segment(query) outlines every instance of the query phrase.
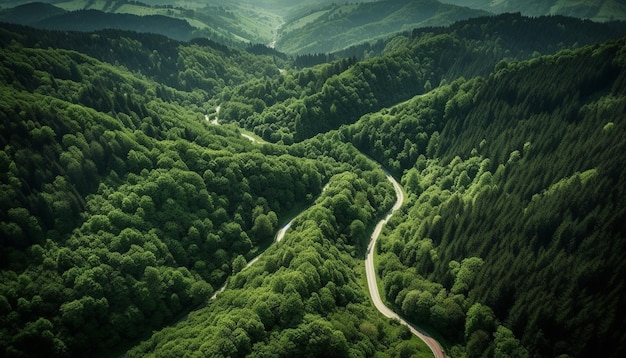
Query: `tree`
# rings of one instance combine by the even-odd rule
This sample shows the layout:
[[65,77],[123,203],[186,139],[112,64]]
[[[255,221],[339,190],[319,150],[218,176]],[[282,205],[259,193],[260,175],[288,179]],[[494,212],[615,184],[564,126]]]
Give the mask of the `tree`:
[[467,341],[466,350],[468,357],[473,358],[481,357],[490,344],[490,335],[486,332],[482,330],[477,330],[472,333]]
[[250,231],[254,243],[263,242],[271,238],[273,234],[275,227],[275,223],[273,223],[270,216],[264,214],[260,214],[254,221],[253,227]]
[[360,219],[356,219],[351,222],[349,229],[349,235],[354,243],[364,246],[366,245],[368,239],[366,231],[365,225]]
[[281,326],[286,328],[287,327],[292,327],[296,325],[301,321],[304,316],[304,305],[301,297],[295,290],[291,290],[285,293],[280,304],[278,312]]
[[494,358],[528,358],[529,354],[524,347],[523,347],[518,339],[516,339],[511,330],[503,326],[498,326],[494,335]]
[[76,300],[64,303],[61,307],[61,318],[63,323],[72,329],[76,329],[81,327],[84,322],[84,309],[83,305],[82,300]]
[[54,327],[50,321],[40,316],[36,321],[26,323],[24,327],[13,339],[12,345],[7,348],[7,351],[17,355],[34,356],[53,356],[63,354],[66,350],[65,344],[61,341],[55,338],[53,333]]
[[435,305],[435,301],[433,295],[428,291],[411,290],[406,295],[402,303],[402,312],[412,319],[419,323],[420,322],[425,323],[429,321],[431,308]]
[[438,329],[452,337],[462,336],[459,333],[462,329],[464,317],[464,313],[460,306],[455,302],[453,298],[445,298],[442,303],[438,303],[431,307],[430,311],[431,317],[431,324]]
[[489,335],[495,330],[496,324],[496,318],[492,310],[487,306],[483,305],[479,303],[474,303],[467,312],[466,316],[465,325],[465,337],[467,341],[475,331],[481,330],[485,332]]
[[246,259],[241,255],[239,255],[233,260],[232,265],[232,273],[234,274],[238,273],[245,268],[246,264],[247,264]]
[[457,273],[456,272],[456,276],[453,287],[451,289],[451,293],[465,293],[470,289],[474,282],[476,275],[484,263],[482,259],[477,257],[471,257],[463,260]]

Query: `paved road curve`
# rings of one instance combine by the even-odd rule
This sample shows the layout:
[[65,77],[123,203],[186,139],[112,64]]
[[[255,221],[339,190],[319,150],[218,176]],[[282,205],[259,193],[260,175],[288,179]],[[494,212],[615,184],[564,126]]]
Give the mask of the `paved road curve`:
[[389,214],[377,224],[374,231],[371,236],[371,240],[368,247],[366,261],[365,261],[367,281],[370,295],[375,306],[384,316],[396,319],[401,323],[407,326],[411,332],[425,342],[431,350],[436,358],[445,358],[443,351],[438,342],[417,327],[406,321],[386,306],[381,299],[377,284],[376,272],[374,266],[374,254],[376,241],[383,227],[391,217],[394,211],[398,210],[402,205],[404,201],[404,195],[400,185],[390,174],[386,172],[387,179],[393,184],[397,196],[397,200]]

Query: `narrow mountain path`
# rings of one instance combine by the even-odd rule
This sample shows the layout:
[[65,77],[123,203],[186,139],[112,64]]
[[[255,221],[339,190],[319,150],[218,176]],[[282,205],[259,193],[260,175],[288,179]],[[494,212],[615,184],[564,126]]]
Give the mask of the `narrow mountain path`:
[[443,351],[438,342],[416,326],[408,322],[386,306],[381,299],[378,289],[376,273],[374,262],[374,255],[376,242],[383,228],[395,211],[401,207],[404,201],[404,195],[401,185],[387,172],[385,172],[388,180],[393,184],[397,199],[391,211],[376,226],[371,236],[371,240],[367,250],[367,256],[365,261],[366,275],[370,295],[375,306],[383,315],[389,318],[396,319],[409,328],[411,332],[427,344],[436,358],[445,358]]
[[[216,111],[215,117],[211,120],[209,115],[205,114],[204,116],[206,121],[210,122],[213,125],[220,125],[219,120],[219,114],[221,107],[221,105],[219,105],[215,107],[215,113]],[[250,135],[245,133],[241,133],[241,136],[249,140],[254,143],[258,143],[262,142],[262,140],[258,140],[254,137]]]
[[211,120],[208,114],[205,114],[204,116],[205,120],[209,122],[214,125],[219,125],[219,114],[221,107],[221,105],[219,105],[215,107],[215,113],[216,111],[215,118]]
[[[275,236],[274,243],[280,242],[284,237],[284,236],[287,231],[291,226],[297,215],[293,218],[278,231]],[[216,299],[217,295],[225,290],[228,283],[228,279],[219,290],[217,290],[211,298],[211,300]],[[263,253],[262,251],[261,253],[248,262],[244,268],[245,269],[249,267],[253,264],[259,260]]]

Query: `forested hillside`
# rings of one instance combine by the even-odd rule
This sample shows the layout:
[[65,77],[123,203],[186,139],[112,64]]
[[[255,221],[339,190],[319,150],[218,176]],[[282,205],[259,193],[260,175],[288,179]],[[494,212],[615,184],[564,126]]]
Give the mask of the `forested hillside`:
[[[0,357],[42,357],[128,356],[247,356],[428,357],[433,353],[404,326],[379,314],[369,300],[363,261],[374,225],[394,206],[394,190],[376,161],[402,182],[408,201],[391,219],[375,249],[381,292],[391,307],[441,341],[448,357],[622,356],[626,354],[624,237],[626,233],[625,182],[626,42],[623,23],[601,24],[561,17],[526,18],[516,13],[459,22],[451,26],[417,29],[374,44],[364,44],[337,54],[294,58],[260,45],[237,49],[205,39],[179,41],[158,35],[109,30],[90,33],[47,31],[2,23],[0,30]],[[294,218],[283,241],[272,243],[277,230]],[[253,142],[241,135],[250,129],[266,141]],[[306,67],[305,62],[335,57],[340,59]]]
[[[396,218],[388,239],[381,244],[381,271],[388,300],[408,317],[438,329],[449,338],[464,343],[468,356],[479,356],[484,352],[517,356],[501,340],[507,329],[511,329],[532,356],[622,356],[625,345],[623,314],[625,265],[623,261],[626,212],[623,201],[626,175],[622,162],[626,146],[623,116],[626,105],[624,39],[519,63],[502,62],[488,78],[456,82],[376,114],[364,116],[357,124],[344,130],[356,146],[402,173],[404,185],[413,199],[404,216]],[[433,306],[442,293],[449,297],[449,305],[443,312]]]
[[297,217],[285,240],[269,249],[256,264],[232,277],[226,290],[205,308],[195,312],[188,320],[156,333],[152,337],[129,352],[130,357],[149,355],[179,356],[191,351],[207,356],[291,357],[295,356],[322,357],[373,356],[404,356],[414,354],[427,357],[430,353],[426,347],[417,343],[406,328],[384,319],[372,311],[368,298],[360,285],[359,261],[353,257],[367,245],[367,229],[379,215],[391,208],[391,188],[380,171],[350,145],[328,135],[292,149],[307,156],[326,158],[338,155],[357,166],[331,178],[326,189],[311,207]]
[[[288,143],[305,139],[345,124],[354,123],[360,116],[406,100],[461,77],[487,76],[500,60],[525,59],[563,49],[606,40],[626,33],[624,25],[612,26],[561,17],[524,18],[517,13],[493,17],[467,20],[446,28],[417,29],[411,33],[396,37],[385,43],[380,55],[355,63],[356,55],[336,62],[305,69],[273,79],[263,78],[230,88],[223,95],[223,120],[234,121],[270,141]],[[368,46],[363,46],[359,52],[365,51]]]
[[[207,302],[218,287],[270,244],[278,225],[320,196],[323,184],[331,181],[318,206],[293,226],[304,228],[315,224],[320,236],[316,240],[304,230],[304,242],[282,247],[280,256],[265,255],[273,273],[315,241],[320,245],[311,253],[329,266],[320,273],[305,266],[293,266],[294,272],[283,277],[276,273],[276,284],[262,295],[273,296],[256,318],[243,311],[250,324],[238,332],[235,350],[240,355],[252,352],[252,343],[266,342],[267,347],[253,349],[260,354],[282,348],[289,356],[305,350],[330,349],[342,357],[350,352],[388,351],[390,355],[426,353],[423,343],[410,339],[409,331],[380,318],[369,304],[354,268],[367,243],[367,227],[391,206],[393,192],[383,173],[349,144],[341,145],[335,138],[322,139],[291,148],[253,143],[241,136],[237,128],[209,123],[218,115],[213,106],[206,103],[228,80],[230,84],[250,80],[274,61],[273,57],[234,50],[206,42],[180,43],[157,36],[112,31],[93,34],[44,32],[10,25],[3,30],[0,55],[2,88],[0,165],[2,169],[0,240],[0,323],[2,355],[14,357],[107,355],[113,353]],[[152,80],[149,75],[159,76],[153,61],[140,61],[142,55],[166,56],[168,60],[186,70],[196,63],[210,82],[190,82],[185,71],[170,71],[167,77],[176,88]],[[302,332],[317,332],[318,341],[288,348],[283,340]],[[85,48],[108,63],[74,50],[53,48],[51,44],[64,42],[65,47]],[[116,45],[105,49],[81,41],[86,38]],[[224,347],[214,346],[211,351],[234,354],[228,341]],[[231,326],[224,322],[213,325],[221,330]],[[152,46],[162,50],[161,54],[145,48]],[[243,283],[234,278],[233,289]],[[320,322],[334,316],[335,323]],[[121,67],[113,58],[130,65]],[[319,346],[326,339],[332,346]],[[106,53],[114,48],[118,56]]]
[[5,0],[0,2],[6,9],[0,9],[0,20],[45,29],[67,30],[88,32],[105,29],[128,30],[144,33],[156,33],[180,40],[189,40],[193,38],[203,37],[238,46],[250,43],[269,43],[275,35],[276,28],[280,25],[279,16],[255,4],[245,4],[229,1],[166,1],[101,0],[83,1],[79,0],[38,2]]
[[[152,34],[131,33],[117,30],[106,30],[89,33],[72,33],[53,31],[43,31],[17,25],[4,24],[4,28],[10,30],[0,34],[0,43],[5,47],[16,41],[26,47],[49,48],[71,50],[82,53],[115,66],[121,66],[134,73],[138,73],[156,82],[155,86],[158,95],[168,102],[171,89],[194,93],[194,104],[198,105],[220,94],[224,87],[243,83],[258,77],[279,75],[279,66],[284,65],[285,56],[263,46],[252,46],[244,50],[231,48],[207,39],[198,38],[188,42],[183,42]],[[95,86],[94,90],[107,90],[110,86]],[[98,84],[100,80],[94,80],[93,84]],[[262,53],[268,56],[255,56]],[[107,96],[93,96],[102,98]]]
[[308,202],[320,192],[323,181],[337,168],[319,161],[299,159],[283,151],[264,153],[231,128],[212,126],[204,119],[203,95],[165,87],[74,51],[25,47],[13,40],[2,44],[2,154],[1,244],[2,284],[0,292],[3,354],[14,356],[84,355],[102,352],[168,322],[190,307],[205,301],[232,271],[234,261],[252,257],[260,248],[268,244],[279,221],[297,205]]

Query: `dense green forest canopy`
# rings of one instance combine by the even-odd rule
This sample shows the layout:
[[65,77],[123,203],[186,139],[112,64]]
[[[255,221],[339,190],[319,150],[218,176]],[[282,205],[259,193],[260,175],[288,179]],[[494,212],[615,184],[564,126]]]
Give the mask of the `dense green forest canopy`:
[[[163,36],[111,30],[91,33],[46,31],[3,23],[0,32],[0,355],[11,357],[113,355],[130,348],[128,355],[297,356],[430,356],[428,349],[405,328],[380,316],[369,302],[361,261],[374,225],[392,207],[395,192],[371,157],[402,181],[409,201],[392,219],[375,249],[384,298],[395,310],[440,338],[450,357],[623,356],[626,345],[623,303],[626,299],[624,178],[626,86],[626,42],[622,24],[600,24],[561,17],[525,18],[517,13],[460,22],[446,28],[419,29],[375,44],[353,48],[361,54],[298,70],[295,60],[265,47],[233,48],[208,40],[176,41]],[[271,245],[276,230],[298,213],[283,242]],[[241,135],[243,129],[252,130],[268,142],[252,142]],[[265,249],[265,253],[251,267],[245,265]],[[226,281],[227,289],[211,298]]]
[[204,119],[203,96],[162,86],[74,51],[27,48],[13,41],[2,50],[2,224],[2,344],[7,355],[60,355],[102,351],[165,324],[189,306],[203,302],[227,276],[236,257],[250,258],[271,239],[278,220],[297,205],[309,201],[321,191],[322,182],[333,165],[322,162],[295,158],[284,151],[265,153],[240,136],[234,128],[212,126]]
[[[288,321],[277,321],[273,334],[254,336],[251,330],[242,333],[255,344],[261,337],[269,349],[283,344],[276,337],[291,329],[318,330],[319,339],[332,339],[340,355],[350,351],[426,353],[423,343],[410,340],[408,331],[377,316],[366,300],[354,269],[367,243],[366,228],[392,205],[392,191],[382,172],[350,145],[329,137],[295,147],[255,144],[242,137],[237,127],[210,124],[218,115],[215,104],[206,103],[224,83],[216,80],[240,83],[255,77],[256,70],[238,64],[240,60],[253,67],[276,66],[271,56],[254,54],[200,41],[181,43],[160,37],[119,32],[90,34],[46,32],[10,25],[2,31],[1,73],[1,176],[0,264],[1,343],[3,356],[77,356],[106,354],[170,323],[193,308],[204,305],[222,283],[270,244],[278,225],[320,195],[324,183],[331,181],[318,211],[313,211],[309,226],[318,216],[328,221],[319,250],[333,245],[321,286],[309,285],[312,298],[299,291],[299,296],[274,295],[274,303],[282,307],[273,315],[291,317]],[[216,86],[188,81],[182,72],[169,73],[176,88],[155,81],[148,75],[155,64],[123,53],[165,56],[138,46],[144,38],[146,45],[173,51],[178,57],[175,63],[186,69],[196,62],[205,71],[221,71],[197,76],[214,81]],[[40,45],[57,41],[78,47],[84,37],[114,42],[120,59],[136,66],[133,73],[125,66],[104,62],[81,52]],[[312,301],[324,294],[324,306],[303,310],[303,300]],[[287,351],[290,356],[302,349],[320,349],[314,340],[308,347],[296,346]],[[326,314],[336,314],[336,324],[319,323]],[[306,248],[306,243],[291,246],[286,256]],[[110,55],[92,45],[92,51],[105,59]],[[315,273],[306,271],[305,280],[315,279]],[[253,348],[236,347],[241,355]],[[205,60],[185,62],[186,56]],[[215,327],[227,327],[225,320]],[[285,262],[277,261],[275,271]]]
[[[321,132],[354,122],[364,114],[384,108],[426,92],[442,84],[462,77],[487,76],[499,62],[532,58],[542,53],[552,53],[565,48],[573,48],[626,34],[624,25],[608,25],[562,17],[525,18],[518,14],[507,14],[498,16],[462,21],[447,28],[418,29],[376,45],[379,56],[365,58],[357,63],[354,59],[363,58],[363,52],[371,51],[371,46],[360,46],[344,53],[351,56],[329,64],[323,64],[295,72],[289,72],[278,78],[260,78],[229,89],[223,93],[223,120],[237,121],[239,125],[255,132],[267,141],[288,143],[303,140]],[[306,58],[300,58],[300,63],[306,63]]]
[[[620,356],[624,351],[623,292],[624,214],[624,168],[620,161],[625,147],[622,119],[625,107],[624,39],[519,63],[503,63],[486,79],[461,80],[376,114],[367,115],[354,125],[344,130],[358,148],[398,169],[412,201],[404,216],[395,218],[396,227],[389,232],[389,239],[381,244],[381,269],[388,299],[405,315],[429,324],[466,343],[466,352],[472,356],[499,351],[497,339],[490,344],[488,337],[496,337],[498,321],[513,330],[531,355]],[[431,308],[441,291],[446,289],[466,317],[449,326],[441,325],[440,312]],[[469,329],[471,307],[475,307],[490,319]]]

